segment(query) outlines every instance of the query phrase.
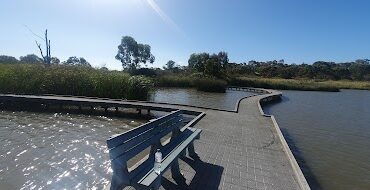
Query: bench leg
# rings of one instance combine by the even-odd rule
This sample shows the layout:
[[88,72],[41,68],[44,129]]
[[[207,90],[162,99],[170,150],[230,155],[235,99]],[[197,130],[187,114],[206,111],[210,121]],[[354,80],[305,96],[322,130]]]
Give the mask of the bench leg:
[[117,160],[113,160],[115,161],[112,161],[111,166],[113,170],[113,173],[111,183],[110,190],[121,190],[129,184],[128,174],[127,165]]
[[191,158],[195,159],[199,159],[199,157],[195,151],[194,146],[194,142],[191,142],[188,147],[188,153]]
[[121,176],[113,173],[112,179],[111,182],[110,190],[121,190],[127,186],[122,180],[122,178],[120,177]]
[[176,159],[173,162],[172,166],[171,164],[171,170],[172,178],[178,183],[185,183],[185,179],[181,173],[180,171],[178,159]]
[[155,181],[151,189],[156,190],[158,190],[160,188],[161,184],[161,177],[163,176],[159,176]]

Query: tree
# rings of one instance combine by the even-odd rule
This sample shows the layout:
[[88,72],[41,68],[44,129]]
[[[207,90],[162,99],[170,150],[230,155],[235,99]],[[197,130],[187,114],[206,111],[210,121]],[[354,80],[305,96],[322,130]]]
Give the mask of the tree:
[[165,64],[167,65],[163,68],[166,70],[173,70],[175,67],[175,63],[176,65],[175,61],[171,60],[170,60]]
[[222,66],[220,61],[216,55],[212,55],[211,58],[206,61],[204,73],[205,74],[210,76],[221,77],[221,74]]
[[229,62],[228,56],[227,52],[224,52],[222,51],[218,53],[217,58],[219,62],[222,69],[226,70],[228,68],[226,68]]
[[81,58],[83,57],[78,58],[75,56],[71,56],[73,57],[69,57],[65,62],[64,60],[63,64],[68,65],[75,65],[84,66],[91,67],[90,63],[85,60],[87,59]]
[[0,63],[11,64],[17,63],[19,62],[15,57],[3,55],[0,55]]
[[34,54],[29,54],[25,56],[21,56],[20,58],[20,62],[23,63],[35,64],[39,64],[43,62],[43,60],[36,55]]
[[44,63],[50,65],[51,63],[51,61],[52,57],[51,59],[50,44],[50,40],[48,40],[47,31],[47,30],[46,28],[45,34],[45,38],[43,39],[46,43],[45,50],[46,48],[46,55],[44,56],[42,49],[40,44],[36,41],[36,45],[37,45],[40,51],[40,53],[43,59]]
[[51,64],[59,64],[60,62],[60,60],[56,57],[52,57],[51,60]]
[[217,54],[213,54],[211,55],[207,53],[199,53],[201,54],[192,53],[188,61],[189,67],[190,68],[198,72],[202,72],[204,74],[217,77],[221,77],[223,72],[224,73],[227,69],[228,64],[229,66],[229,61],[227,53],[222,51]]
[[141,63],[145,64],[149,61],[151,63],[155,62],[155,57],[151,53],[151,48],[150,46],[146,44],[142,44],[138,43],[135,39],[129,36],[126,36],[122,37],[121,43],[118,47],[118,52],[115,58],[121,62],[124,69],[135,70],[139,68]]
[[202,53],[198,54],[194,53],[192,54],[191,54],[189,59],[188,62],[189,68],[198,72],[204,72],[205,66],[206,63],[210,56],[208,53]]

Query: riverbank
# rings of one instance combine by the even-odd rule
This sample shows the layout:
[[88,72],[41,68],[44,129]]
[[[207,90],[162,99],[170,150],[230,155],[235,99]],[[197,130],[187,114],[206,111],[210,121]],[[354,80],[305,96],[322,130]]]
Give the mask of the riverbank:
[[353,81],[343,80],[333,81],[331,80],[323,81],[300,79],[289,79],[267,78],[260,78],[244,77],[240,77],[230,81],[229,84],[239,86],[247,86],[259,88],[265,88],[283,90],[290,90],[313,91],[322,91],[337,92],[341,89],[351,89],[370,90],[370,82],[362,81]]
[[154,87],[169,87],[194,88],[200,91],[211,92],[225,92],[226,86],[238,86],[284,90],[321,91],[326,91],[337,92],[341,89],[353,89],[370,90],[370,82],[364,81],[351,81],[347,80],[331,81],[323,81],[304,79],[291,79],[269,78],[247,77],[236,77],[224,76],[224,79],[219,79],[190,72],[174,74],[166,74],[159,72],[152,76],[133,76],[124,71],[112,71],[105,69],[101,69],[78,65],[53,65],[47,66],[40,64],[0,64],[0,93],[23,94],[36,94],[34,95],[48,94],[99,97],[119,99],[124,99],[147,100],[150,90]]

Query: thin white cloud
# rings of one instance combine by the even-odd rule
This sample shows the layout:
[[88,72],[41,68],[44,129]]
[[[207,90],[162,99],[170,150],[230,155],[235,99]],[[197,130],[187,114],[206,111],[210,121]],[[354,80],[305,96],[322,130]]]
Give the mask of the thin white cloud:
[[178,32],[184,35],[186,35],[185,34],[177,24],[164,12],[154,0],[147,0],[147,2],[152,9],[160,16],[163,21],[169,25]]

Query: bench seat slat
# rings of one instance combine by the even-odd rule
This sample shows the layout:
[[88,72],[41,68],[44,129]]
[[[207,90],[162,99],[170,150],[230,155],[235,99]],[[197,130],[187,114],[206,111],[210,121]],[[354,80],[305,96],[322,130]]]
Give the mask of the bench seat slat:
[[122,150],[118,148],[118,147],[109,151],[111,160],[116,159],[128,160],[130,159],[134,156],[147,148],[169,133],[175,128],[180,126],[181,123],[176,123],[166,128],[162,131],[159,133],[158,133],[151,138],[149,138],[132,148],[126,151],[122,154],[119,154]]
[[[172,141],[170,142],[165,146],[161,148],[161,152],[164,160],[174,149],[175,148],[184,141],[188,138],[189,138],[192,133],[191,131],[186,131],[176,138],[175,141]],[[136,177],[137,179],[138,177],[140,178],[148,172],[149,171],[140,171],[139,166],[138,168],[130,172],[129,176],[132,178]],[[153,156],[150,161],[152,162],[152,166],[151,169],[153,168],[154,162],[154,156]]]
[[162,117],[150,122],[133,129],[130,130],[118,135],[110,137],[107,141],[108,150],[109,149],[110,149],[120,145],[121,144],[126,141],[133,137],[134,137],[148,130],[149,130],[162,123],[167,122],[182,113],[181,109],[168,115]]
[[[165,124],[158,126],[139,135],[135,137],[134,137],[120,145],[111,149],[110,152],[111,159],[115,159],[116,157],[121,155],[133,148],[137,148],[136,146],[145,142],[148,140],[153,139],[153,138],[159,140],[158,137],[160,138],[166,135],[169,130],[180,126],[182,122],[182,119],[179,115],[177,118],[173,120],[173,123],[168,124],[170,125]],[[163,135],[158,135],[158,134],[162,134]]]
[[[165,157],[161,164],[161,173],[165,172],[171,165],[171,164],[180,154],[185,148],[189,146],[189,144],[195,140],[200,134],[201,133],[201,129],[196,129],[188,138],[180,144],[170,153]],[[139,179],[137,183],[139,183],[142,185],[150,187],[149,186],[155,181],[158,176],[159,175],[155,173],[153,169],[151,169],[145,176],[140,179]]]

